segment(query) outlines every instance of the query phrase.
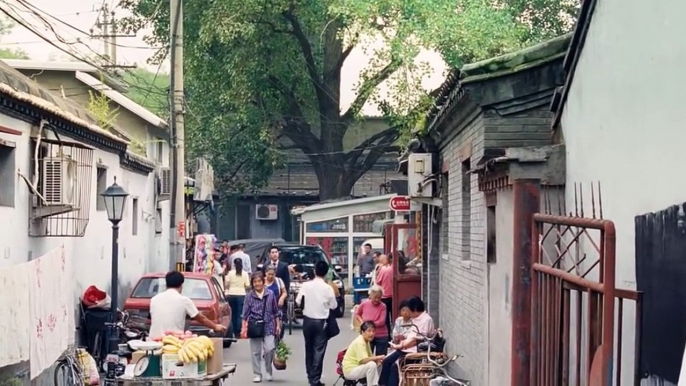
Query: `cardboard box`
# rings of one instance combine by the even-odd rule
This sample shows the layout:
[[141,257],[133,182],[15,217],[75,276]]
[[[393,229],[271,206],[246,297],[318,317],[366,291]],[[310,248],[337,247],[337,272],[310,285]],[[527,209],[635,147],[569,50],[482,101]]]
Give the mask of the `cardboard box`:
[[162,354],[162,375],[163,379],[173,379],[196,378],[204,378],[207,374],[207,361],[203,361],[194,363],[180,363],[179,359],[177,354]]
[[212,356],[208,358],[207,363],[207,374],[215,374],[223,370],[223,339],[219,338],[211,338],[213,345],[214,350]]

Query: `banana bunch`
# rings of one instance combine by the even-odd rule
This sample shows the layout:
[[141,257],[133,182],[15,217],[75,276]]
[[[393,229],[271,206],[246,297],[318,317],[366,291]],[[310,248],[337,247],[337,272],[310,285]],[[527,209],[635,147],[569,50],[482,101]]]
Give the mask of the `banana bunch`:
[[162,340],[163,346],[161,351],[165,354],[177,354],[180,349],[183,345],[183,342],[175,336],[167,335]]
[[214,347],[212,342],[207,336],[200,336],[198,337],[185,340],[182,347],[177,353],[181,361],[185,363],[191,363],[205,360],[214,354]]

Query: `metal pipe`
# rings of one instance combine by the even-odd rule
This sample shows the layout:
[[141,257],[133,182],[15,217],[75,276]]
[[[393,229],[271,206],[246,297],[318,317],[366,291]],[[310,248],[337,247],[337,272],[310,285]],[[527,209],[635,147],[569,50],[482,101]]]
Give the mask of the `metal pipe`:
[[614,225],[612,221],[608,220],[588,218],[572,217],[552,215],[538,213],[534,215],[534,220],[538,222],[543,222],[554,225],[562,225],[602,230],[607,231],[614,231]]
[[564,280],[578,285],[582,287],[587,288],[604,295],[606,291],[604,283],[600,283],[592,281],[556,268],[552,268],[546,265],[538,263],[534,263],[532,267],[534,271],[538,271],[552,276],[558,277]]
[[118,221],[112,223],[112,250],[111,257],[112,255],[111,268],[111,310],[110,323],[112,323],[109,329],[109,339],[108,352],[112,352],[118,348],[119,338],[117,335],[117,330],[114,325],[117,323],[118,313],[117,315],[118,307],[118,269],[119,263],[118,259],[119,249],[118,239],[119,235],[119,230]]

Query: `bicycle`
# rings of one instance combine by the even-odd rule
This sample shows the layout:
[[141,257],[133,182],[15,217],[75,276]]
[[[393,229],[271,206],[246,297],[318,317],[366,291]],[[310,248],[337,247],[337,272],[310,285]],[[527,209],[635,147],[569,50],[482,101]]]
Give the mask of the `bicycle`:
[[86,350],[82,348],[76,348],[72,354],[71,349],[57,361],[57,364],[53,373],[54,386],[84,386],[83,357],[87,356]]
[[296,295],[291,291],[288,296],[287,303],[287,308],[286,317],[288,325],[288,331],[289,335],[292,335],[292,331],[294,322],[296,317],[295,312],[295,299]]
[[[455,355],[449,358],[442,351],[446,341],[443,337],[442,330],[438,329],[432,337],[421,333],[416,325],[412,324],[404,327],[413,327],[418,340],[417,353],[408,354],[400,360],[398,368],[401,374],[401,384],[410,373],[415,377],[427,380],[439,380],[441,386],[471,386],[469,381],[452,377],[447,371],[447,366],[458,359],[461,355]],[[419,361],[419,363],[412,363],[415,361]]]

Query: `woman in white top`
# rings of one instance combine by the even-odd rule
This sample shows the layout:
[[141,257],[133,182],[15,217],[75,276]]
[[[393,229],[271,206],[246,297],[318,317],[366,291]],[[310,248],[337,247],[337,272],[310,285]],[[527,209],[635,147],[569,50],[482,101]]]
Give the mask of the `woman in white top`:
[[247,272],[243,271],[243,262],[241,258],[235,258],[233,264],[234,268],[227,273],[224,279],[224,291],[228,302],[232,312],[231,317],[231,327],[233,330],[235,336],[239,336],[242,322],[242,316],[243,306],[246,294],[246,290],[250,288],[250,278]]

